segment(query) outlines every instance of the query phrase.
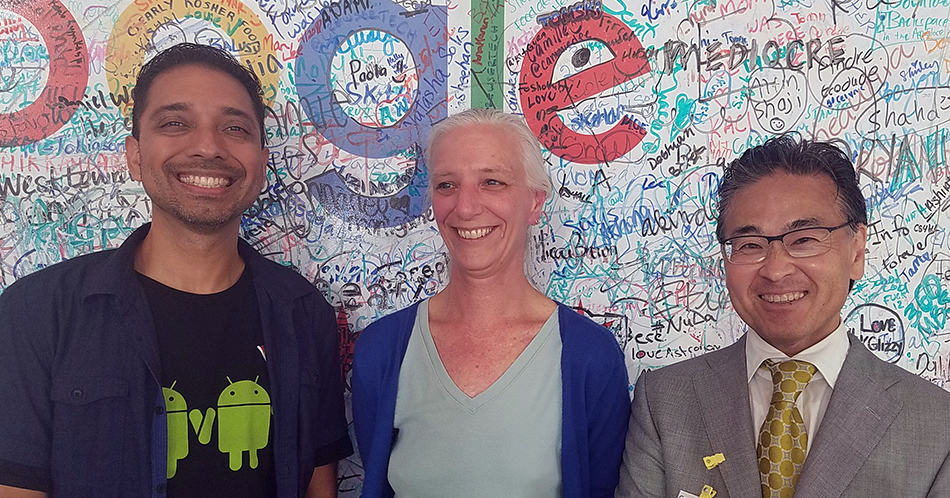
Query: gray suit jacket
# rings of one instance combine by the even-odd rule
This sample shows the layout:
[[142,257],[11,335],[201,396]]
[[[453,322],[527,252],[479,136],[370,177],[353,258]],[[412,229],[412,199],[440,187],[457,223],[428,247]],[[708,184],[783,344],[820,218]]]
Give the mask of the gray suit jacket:
[[[850,347],[818,431],[810,446],[796,492],[796,497],[950,497],[950,393],[873,355],[855,338],[849,335]],[[756,429],[752,425],[745,359],[745,336],[727,348],[641,375],[637,381],[617,497],[676,497],[682,489],[697,496],[706,483],[717,492],[716,498],[761,498],[756,456]],[[710,471],[705,467],[702,457],[721,452],[726,459]]]

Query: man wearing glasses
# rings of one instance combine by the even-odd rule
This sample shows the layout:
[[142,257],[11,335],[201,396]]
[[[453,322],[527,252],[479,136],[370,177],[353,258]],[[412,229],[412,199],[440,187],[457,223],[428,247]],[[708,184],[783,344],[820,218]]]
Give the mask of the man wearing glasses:
[[865,202],[848,156],[830,144],[778,137],[747,151],[727,168],[721,183],[717,232],[725,262],[726,283],[734,307],[749,329],[733,346],[651,372],[644,372],[637,381],[617,496],[680,497],[921,497],[950,496],[950,426],[944,419],[950,411],[950,393],[876,357],[845,329],[840,316],[851,286],[864,272],[867,216]]

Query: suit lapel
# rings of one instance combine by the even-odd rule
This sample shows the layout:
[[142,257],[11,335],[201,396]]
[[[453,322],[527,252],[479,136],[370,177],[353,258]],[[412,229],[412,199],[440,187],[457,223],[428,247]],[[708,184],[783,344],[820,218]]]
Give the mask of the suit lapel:
[[886,371],[885,364],[875,357],[853,336],[849,333],[850,347],[827,408],[805,462],[796,492],[796,496],[812,496],[837,497],[843,493],[902,408],[903,400],[898,389],[890,389],[901,381]]
[[745,335],[733,345],[723,350],[723,356],[707,361],[710,370],[709,374],[695,378],[694,383],[708,437],[713,453],[722,452],[726,460],[717,467],[720,472],[728,490],[728,497],[761,497],[760,482],[755,453],[755,436],[753,432],[745,360]]

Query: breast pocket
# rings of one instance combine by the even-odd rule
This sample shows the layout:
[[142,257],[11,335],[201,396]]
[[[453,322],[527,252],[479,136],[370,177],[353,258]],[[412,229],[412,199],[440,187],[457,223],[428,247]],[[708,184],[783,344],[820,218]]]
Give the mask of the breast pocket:
[[64,482],[89,483],[115,480],[120,476],[124,454],[122,442],[128,440],[127,428],[129,387],[127,381],[117,377],[60,375],[54,379],[51,388],[51,398],[54,403],[53,420],[52,469],[62,469],[67,475],[56,476]]

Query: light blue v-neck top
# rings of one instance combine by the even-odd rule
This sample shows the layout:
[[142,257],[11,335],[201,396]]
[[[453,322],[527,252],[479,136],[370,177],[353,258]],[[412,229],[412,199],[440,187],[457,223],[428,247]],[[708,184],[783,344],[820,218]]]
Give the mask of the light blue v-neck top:
[[562,385],[560,364],[561,350],[557,312],[552,313],[539,332],[501,377],[475,398],[465,395],[450,378],[437,352],[428,324],[428,300],[420,304],[400,372],[393,427],[398,431],[393,445],[387,478],[398,496],[415,497],[555,497],[561,495],[560,447],[561,441]]

